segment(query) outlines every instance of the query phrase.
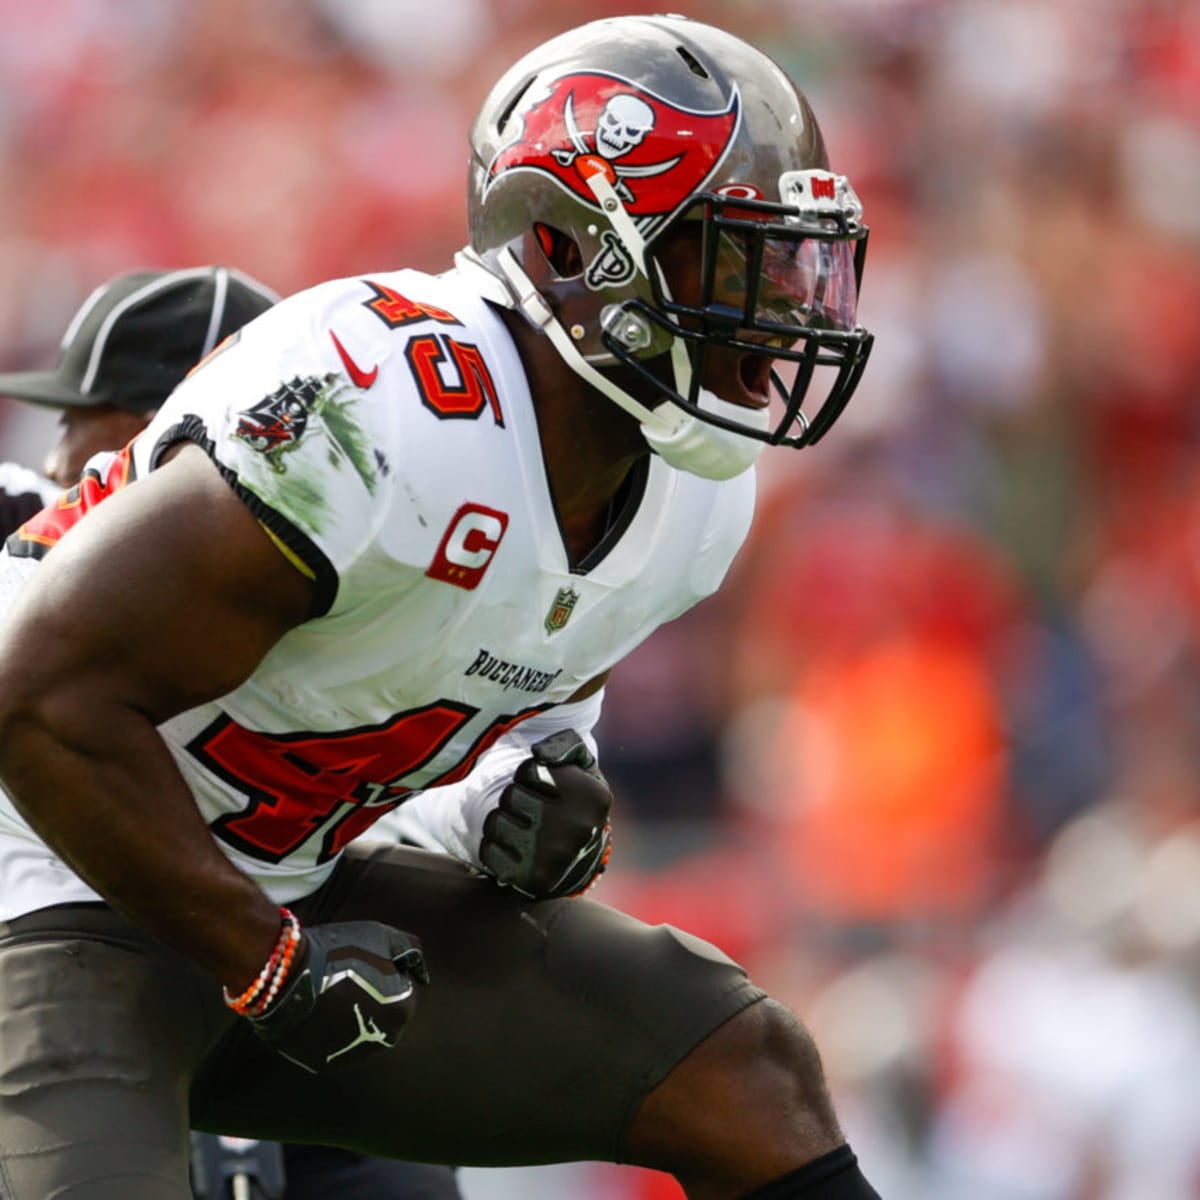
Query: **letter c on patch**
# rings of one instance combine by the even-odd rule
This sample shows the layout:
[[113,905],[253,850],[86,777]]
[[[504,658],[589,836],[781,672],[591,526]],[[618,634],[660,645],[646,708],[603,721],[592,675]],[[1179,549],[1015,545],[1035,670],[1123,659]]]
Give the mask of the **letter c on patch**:
[[428,577],[470,590],[478,586],[493,558],[506,531],[509,518],[507,514],[478,504],[466,503],[458,509],[442,538],[433,561],[425,573]]

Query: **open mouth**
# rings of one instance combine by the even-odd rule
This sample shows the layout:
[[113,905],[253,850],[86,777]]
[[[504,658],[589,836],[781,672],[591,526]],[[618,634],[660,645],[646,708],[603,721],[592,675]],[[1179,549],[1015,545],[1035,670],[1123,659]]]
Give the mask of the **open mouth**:
[[738,364],[738,373],[741,384],[750,395],[765,405],[769,400],[771,393],[771,358],[765,355],[753,354],[745,354],[740,357]]

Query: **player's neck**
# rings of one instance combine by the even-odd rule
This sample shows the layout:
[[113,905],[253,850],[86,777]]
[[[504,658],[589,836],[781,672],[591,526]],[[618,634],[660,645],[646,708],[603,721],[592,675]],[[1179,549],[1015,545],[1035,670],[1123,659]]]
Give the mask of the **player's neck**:
[[518,318],[509,324],[525,365],[552,499],[572,560],[579,561],[602,540],[619,511],[618,496],[634,465],[650,452],[634,421],[607,399],[589,387],[564,364],[546,338]]
[[542,427],[542,447],[550,490],[568,549],[574,561],[579,562],[601,541],[617,517],[623,488],[633,467],[646,451],[608,456],[599,453],[594,439],[589,437],[587,430],[573,432],[562,423],[554,422],[550,428]]

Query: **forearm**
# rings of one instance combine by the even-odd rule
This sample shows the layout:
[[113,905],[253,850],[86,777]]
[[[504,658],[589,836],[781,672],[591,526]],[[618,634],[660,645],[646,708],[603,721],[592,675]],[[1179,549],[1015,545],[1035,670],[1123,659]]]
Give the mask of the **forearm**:
[[278,907],[224,856],[200,816],[190,792],[154,725],[141,714],[114,706],[94,711],[76,696],[69,703],[5,715],[0,728],[0,776],[14,803],[43,841],[101,896],[160,940],[198,962],[232,990],[239,989],[257,973],[271,951],[279,930]]

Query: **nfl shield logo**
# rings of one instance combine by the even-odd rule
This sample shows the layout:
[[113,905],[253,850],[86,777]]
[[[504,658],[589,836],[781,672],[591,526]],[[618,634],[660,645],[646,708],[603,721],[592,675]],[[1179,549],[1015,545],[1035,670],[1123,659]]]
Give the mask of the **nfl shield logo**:
[[567,586],[559,589],[550,607],[545,619],[544,624],[547,633],[551,634],[563,628],[567,622],[579,598],[579,593],[571,587]]

